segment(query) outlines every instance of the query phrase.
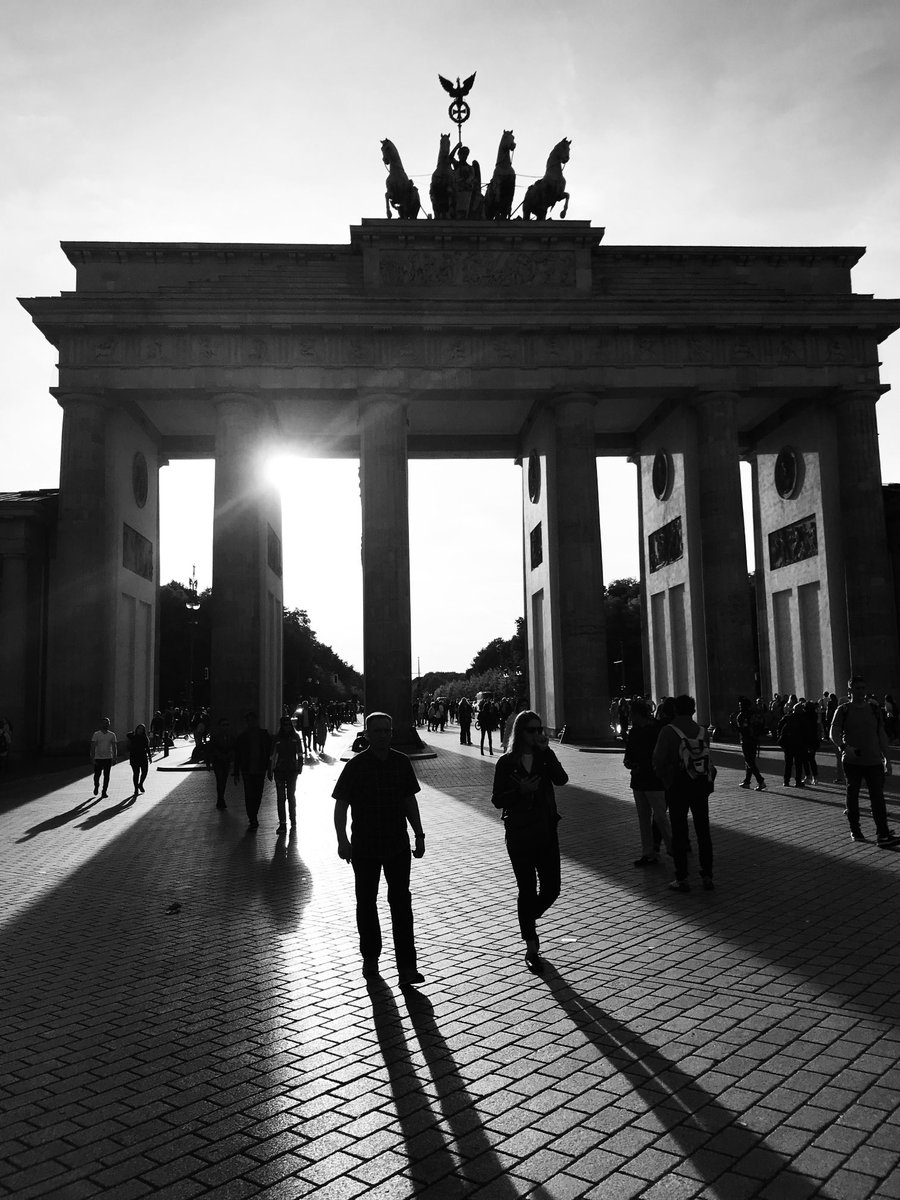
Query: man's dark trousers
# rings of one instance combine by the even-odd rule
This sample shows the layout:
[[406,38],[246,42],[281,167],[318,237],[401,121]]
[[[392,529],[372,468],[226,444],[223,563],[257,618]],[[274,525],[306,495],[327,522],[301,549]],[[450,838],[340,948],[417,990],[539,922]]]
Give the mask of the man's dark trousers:
[[470,732],[471,726],[471,721],[460,721],[460,744],[467,745],[472,745]]
[[844,768],[847,781],[846,803],[848,821],[851,831],[855,832],[860,830],[859,794],[862,781],[865,780],[869,796],[872,814],[876,827],[876,836],[887,836],[889,832],[884,794],[884,769],[878,765],[868,766],[854,765],[845,761]]
[[407,844],[406,850],[394,855],[382,857],[367,855],[353,848],[352,863],[355,878],[356,912],[361,956],[365,959],[378,959],[382,949],[382,937],[377,907],[378,889],[382,870],[386,881],[396,962],[399,968],[415,968],[417,964],[410,888],[411,853]]
[[762,784],[764,781],[758,767],[757,760],[759,749],[758,743],[754,741],[747,741],[741,740],[741,749],[745,765],[745,774],[744,783],[749,784],[751,777],[755,778],[758,784]]
[[251,824],[257,823],[266,778],[265,774],[243,774],[245,806],[248,819]]
[[95,792],[99,786],[102,773],[103,782],[102,789],[103,793],[107,793],[109,785],[112,762],[112,759],[95,759],[93,776]]
[[212,765],[216,783],[217,797],[217,804],[224,805],[226,798],[226,789],[229,772],[229,764],[227,759],[221,762],[214,759]]

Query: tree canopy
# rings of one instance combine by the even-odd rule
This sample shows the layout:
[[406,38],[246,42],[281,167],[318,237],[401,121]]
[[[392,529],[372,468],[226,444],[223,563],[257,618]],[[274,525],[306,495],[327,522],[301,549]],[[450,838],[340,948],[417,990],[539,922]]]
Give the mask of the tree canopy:
[[[194,613],[185,606],[191,594],[183,583],[172,581],[160,588],[160,643],[159,704],[208,705],[210,700],[211,631],[212,588],[199,595],[200,606]],[[304,696],[326,700],[362,695],[362,677],[329,646],[319,642],[307,611],[295,608],[283,611],[283,702],[293,706]]]

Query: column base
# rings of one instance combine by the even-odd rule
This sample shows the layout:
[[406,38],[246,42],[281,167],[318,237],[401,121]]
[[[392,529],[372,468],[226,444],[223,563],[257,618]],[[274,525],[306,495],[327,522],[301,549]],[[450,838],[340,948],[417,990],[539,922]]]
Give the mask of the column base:
[[561,744],[575,747],[621,749],[624,753],[624,742],[611,731],[607,733],[599,733],[595,730],[587,730],[566,726]]
[[416,756],[426,756],[433,757],[434,755],[422,740],[414,726],[400,726],[394,725],[392,733],[391,743],[392,747],[411,757]]

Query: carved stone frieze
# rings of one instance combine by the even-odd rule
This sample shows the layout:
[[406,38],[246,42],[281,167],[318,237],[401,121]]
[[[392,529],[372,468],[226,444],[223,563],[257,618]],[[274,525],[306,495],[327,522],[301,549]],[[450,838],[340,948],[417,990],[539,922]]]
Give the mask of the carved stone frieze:
[[[527,338],[519,328],[480,329],[438,325],[427,328],[377,328],[251,329],[68,332],[60,341],[60,360],[63,365],[93,367],[230,367],[257,366],[342,368],[360,366],[435,369],[443,366],[502,367],[682,366],[837,367],[868,362],[867,344],[862,335],[852,332],[765,330],[642,328],[554,328],[529,326]],[[447,255],[455,261],[463,256]]]

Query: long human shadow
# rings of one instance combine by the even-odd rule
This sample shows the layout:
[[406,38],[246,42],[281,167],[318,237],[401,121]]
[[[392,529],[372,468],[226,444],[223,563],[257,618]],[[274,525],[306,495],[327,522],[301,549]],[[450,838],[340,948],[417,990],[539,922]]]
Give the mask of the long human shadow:
[[[765,1136],[739,1126],[734,1115],[679,1066],[628,1026],[603,1011],[597,1004],[580,994],[551,964],[546,963],[543,979],[554,998],[572,1022],[621,1076],[629,1080],[634,1090],[664,1126],[706,1183],[705,1197],[729,1200],[732,1194],[727,1186],[716,1187],[715,1180],[725,1173],[720,1166],[712,1166],[715,1155],[733,1154],[734,1162],[754,1150],[755,1169],[762,1164],[767,1168],[766,1183],[782,1175],[798,1187],[808,1180],[791,1168],[789,1160],[767,1143]],[[717,1147],[712,1158],[704,1152],[704,1143],[697,1144],[697,1131],[707,1132],[711,1138],[728,1128],[727,1151]],[[809,1191],[798,1190],[797,1195],[808,1195]]]
[[123,814],[134,805],[138,798],[138,793],[134,792],[110,807],[90,813],[86,820],[75,827],[81,830],[90,830]]
[[78,819],[87,814],[92,807],[102,802],[100,796],[93,796],[73,807],[31,827],[20,837],[16,840],[17,844],[26,843],[43,833],[50,832]]
[[[568,784],[558,790],[557,800],[563,819],[558,829],[563,857],[563,900],[565,904],[565,859],[671,914],[674,909],[755,957],[770,959],[784,973],[808,978],[813,986],[828,966],[826,993],[885,1020],[900,1021],[900,964],[892,922],[871,920],[871,905],[892,902],[893,879],[875,864],[893,864],[900,846],[888,850],[876,848],[873,840],[858,848],[861,858],[836,860],[806,841],[801,849],[781,843],[777,837],[724,825],[717,816],[717,805],[724,803],[717,788],[710,808],[718,890],[684,897],[665,888],[663,867],[649,872],[630,869],[638,831],[633,806],[618,797]],[[438,789],[486,816],[495,816],[489,799],[476,789]],[[847,837],[846,822],[837,812],[826,829],[832,841]],[[869,986],[874,963],[881,979],[894,973],[897,987],[873,989]],[[738,791],[744,805],[752,805],[755,793]],[[602,843],[592,836],[595,830],[603,830]]]
[[43,799],[58,790],[69,787],[83,779],[86,787],[91,787],[92,767],[86,761],[86,755],[75,760],[71,758],[55,759],[40,759],[6,768],[0,774],[0,812],[8,812],[39,799]]
[[[491,1183],[492,1195],[500,1200],[518,1200],[521,1194],[519,1187],[510,1180],[489,1138],[477,1110],[477,1102],[470,1094],[435,1017],[433,1006],[425,994],[415,989],[408,989],[404,994],[408,1014],[429,1070],[444,1120],[449,1125],[456,1149],[466,1162],[478,1161],[477,1175],[463,1176],[470,1188],[474,1182]],[[552,1200],[550,1193],[539,1184],[527,1193],[541,1200]],[[426,1163],[412,1165],[411,1172],[414,1178],[427,1180]]]
[[234,867],[233,886],[247,895],[256,892],[265,904],[276,927],[284,933],[299,926],[304,911],[312,897],[312,873],[299,854],[299,841],[297,830],[292,826],[286,835],[279,835],[268,860],[260,856],[258,850],[258,834],[246,835],[233,845],[231,860]]
[[414,1066],[400,1014],[392,992],[384,981],[379,978],[369,981],[367,987],[376,1035],[388,1074],[392,1097],[403,1138],[410,1174],[422,1185],[453,1179],[456,1172],[456,1163],[449,1144],[442,1131],[436,1127],[428,1096]]

